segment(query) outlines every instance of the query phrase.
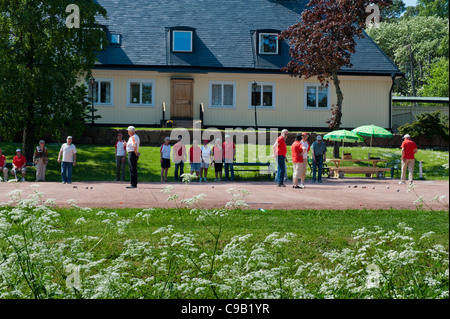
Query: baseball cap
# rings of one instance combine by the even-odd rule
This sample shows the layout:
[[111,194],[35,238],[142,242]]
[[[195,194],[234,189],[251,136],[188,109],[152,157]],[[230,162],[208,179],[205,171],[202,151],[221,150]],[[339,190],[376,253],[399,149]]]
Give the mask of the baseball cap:
[[203,140],[204,143],[209,143],[209,140]]
[[307,136],[309,134],[306,132],[301,133],[302,136]]
[[317,140],[322,140],[322,136],[318,135],[317,138]]
[[130,131],[135,131],[135,127],[133,126],[129,126],[127,130]]
[[410,135],[409,134],[405,134],[403,137],[403,139],[408,138],[410,138]]
[[16,152],[17,154],[17,152],[21,152],[21,149],[17,149]]
[[68,136],[67,139],[73,139],[72,136]]

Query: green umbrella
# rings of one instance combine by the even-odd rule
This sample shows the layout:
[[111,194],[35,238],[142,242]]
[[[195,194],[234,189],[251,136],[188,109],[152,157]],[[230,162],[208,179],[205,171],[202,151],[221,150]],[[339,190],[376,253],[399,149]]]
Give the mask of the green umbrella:
[[[364,136],[371,137],[370,146],[371,150],[373,137],[386,138],[390,138],[394,135],[393,134],[387,130],[383,128],[372,124],[373,125],[367,125],[358,127],[352,130],[352,132],[360,136]],[[369,152],[369,160],[370,158],[370,150]]]
[[344,145],[344,142],[348,143],[361,142],[363,141],[363,138],[352,132],[347,130],[338,130],[326,134],[323,138],[325,140],[342,142],[342,149]]

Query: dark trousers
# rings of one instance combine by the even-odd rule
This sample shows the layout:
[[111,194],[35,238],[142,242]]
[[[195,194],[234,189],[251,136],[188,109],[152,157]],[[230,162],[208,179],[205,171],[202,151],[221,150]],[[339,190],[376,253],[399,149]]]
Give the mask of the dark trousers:
[[116,180],[119,180],[124,181],[125,175],[125,165],[124,156],[116,156]]
[[231,174],[231,181],[234,181],[234,163],[227,163],[226,161],[224,165],[225,169],[225,180],[229,180]]
[[323,167],[323,155],[318,155],[320,156],[315,156],[316,161],[313,161],[313,165],[312,170],[313,168],[313,175],[312,179],[315,180],[316,180],[316,172],[318,169],[317,176],[317,177],[319,181],[322,179]]
[[133,152],[129,152],[128,155],[128,160],[130,175],[130,182],[131,186],[137,187],[138,179],[138,172],[137,168],[138,156]]
[[277,183],[279,184],[283,184],[286,172],[286,161],[285,163],[286,157],[282,155],[278,155],[278,162],[277,179]]
[[[185,174],[184,173],[184,162],[182,161],[178,162],[180,163],[175,163],[175,171],[174,175],[175,181],[178,181],[180,176],[180,180],[181,179],[181,175]],[[178,171],[180,171],[179,175],[178,172]]]

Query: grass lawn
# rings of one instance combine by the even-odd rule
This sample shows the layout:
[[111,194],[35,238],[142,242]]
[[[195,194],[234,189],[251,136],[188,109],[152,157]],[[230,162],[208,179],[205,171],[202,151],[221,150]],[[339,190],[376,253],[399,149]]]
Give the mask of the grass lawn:
[[[114,146],[80,145],[75,143],[78,151],[77,158],[77,165],[73,171],[73,181],[114,181],[115,175]],[[447,180],[449,176],[449,151],[419,150],[416,156],[415,180],[419,178],[419,161],[423,161],[423,173],[425,178],[429,180]],[[160,181],[160,174],[159,147],[142,146],[140,150],[142,154],[138,165],[139,173],[139,181],[144,182],[155,182]],[[275,161],[270,155],[271,146],[263,147],[259,152],[257,148],[251,149],[238,144],[237,149],[237,161],[253,161],[257,159],[262,162]],[[60,181],[60,166],[56,161],[59,150],[61,144],[48,144],[50,160],[47,170],[46,179],[50,181]],[[371,156],[389,160],[400,159],[401,153],[400,149],[372,147]],[[16,149],[22,146],[18,143],[2,143],[0,147],[8,162],[12,162],[13,156]],[[236,172],[235,180],[267,180],[269,176],[251,172]],[[368,158],[369,147],[347,147],[343,150],[352,154],[352,158]],[[290,152],[288,149],[288,175],[292,176],[292,166]],[[33,167],[27,175],[27,180],[33,181],[35,171]],[[173,180],[174,172],[173,162],[168,173],[169,181]],[[214,179],[214,170],[211,166],[208,172],[208,179]],[[332,147],[328,147],[327,158],[332,158]],[[185,164],[185,173],[190,171],[190,164]],[[361,163],[344,163],[345,165],[365,165]],[[264,154],[260,156],[253,155],[253,160],[249,158],[248,154]],[[130,176],[126,165],[126,177]],[[384,163],[378,163],[379,166],[384,167]],[[353,175],[361,177],[363,175]],[[308,177],[310,172],[308,168]]]

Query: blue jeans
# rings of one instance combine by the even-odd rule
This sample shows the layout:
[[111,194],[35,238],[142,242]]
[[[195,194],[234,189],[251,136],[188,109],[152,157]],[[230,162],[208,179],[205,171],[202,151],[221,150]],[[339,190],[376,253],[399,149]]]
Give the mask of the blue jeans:
[[323,155],[318,155],[320,156],[315,156],[316,161],[313,161],[313,176],[312,178],[314,182],[316,179],[316,173],[318,167],[318,172],[317,177],[320,182],[322,178],[323,164]]
[[234,164],[232,163],[226,163],[226,161],[224,165],[225,171],[225,180],[229,180],[230,173],[231,171],[231,181],[234,181]]
[[62,162],[61,165],[62,182],[71,183],[72,181],[72,173],[73,163],[71,162]]
[[286,157],[282,155],[278,155],[278,160],[277,179],[277,183],[279,184],[283,184],[286,172],[286,162],[285,164]]
[[[181,179],[181,175],[185,174],[184,173],[184,162],[182,161],[178,162],[180,163],[175,163],[175,170],[174,177],[175,181],[178,181],[180,175],[180,181]],[[179,170],[179,174],[178,172]]]

